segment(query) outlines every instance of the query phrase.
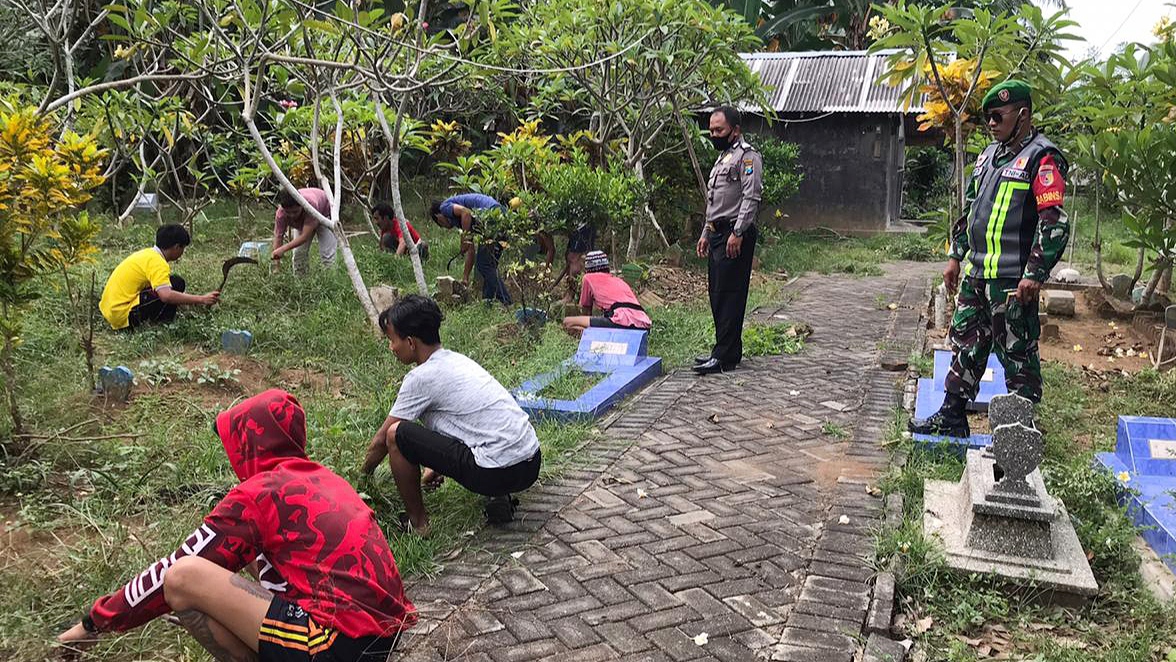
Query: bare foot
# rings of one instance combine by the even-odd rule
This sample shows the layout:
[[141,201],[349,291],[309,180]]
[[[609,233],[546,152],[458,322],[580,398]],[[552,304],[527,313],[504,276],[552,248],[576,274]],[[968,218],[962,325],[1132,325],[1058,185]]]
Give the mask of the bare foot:
[[431,492],[437,489],[443,484],[445,477],[432,469],[426,468],[422,472],[421,480],[422,488],[426,491]]
[[430,530],[430,523],[427,514],[421,516],[418,520],[412,517],[407,513],[401,513],[399,517],[401,528],[407,532],[411,532],[422,538],[428,537]]

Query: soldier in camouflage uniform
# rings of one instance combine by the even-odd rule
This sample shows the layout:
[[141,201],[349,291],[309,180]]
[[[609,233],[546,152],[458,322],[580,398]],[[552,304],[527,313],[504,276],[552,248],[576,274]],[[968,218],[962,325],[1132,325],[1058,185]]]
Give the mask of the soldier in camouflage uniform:
[[946,399],[938,412],[927,419],[912,421],[909,429],[916,433],[966,437],[970,434],[965,410],[968,401],[975,399],[993,347],[1005,371],[1007,388],[1037,404],[1043,396],[1038,349],[1039,333],[1038,292],[1063,253],[1069,236],[1067,217],[1062,206],[1068,165],[1060,151],[1032,126],[1032,103],[1029,85],[1013,79],[994,86],[981,102],[989,128],[995,140],[978,156],[968,190],[969,211],[953,225],[948,265],[944,272],[944,283],[951,293],[960,288],[950,332],[954,358],[945,382]]

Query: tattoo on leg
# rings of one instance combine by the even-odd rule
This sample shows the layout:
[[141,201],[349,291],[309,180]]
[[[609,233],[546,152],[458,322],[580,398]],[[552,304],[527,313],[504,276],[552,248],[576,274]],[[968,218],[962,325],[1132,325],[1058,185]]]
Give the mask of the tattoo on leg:
[[234,586],[249,594],[267,601],[272,600],[273,595],[259,584],[244,578],[239,575],[232,575],[229,582]]
[[211,628],[211,621],[206,614],[192,609],[175,613],[179,621],[206,651],[210,653],[217,662],[257,662],[257,656],[250,651],[248,654],[239,654],[229,649],[217,639]]

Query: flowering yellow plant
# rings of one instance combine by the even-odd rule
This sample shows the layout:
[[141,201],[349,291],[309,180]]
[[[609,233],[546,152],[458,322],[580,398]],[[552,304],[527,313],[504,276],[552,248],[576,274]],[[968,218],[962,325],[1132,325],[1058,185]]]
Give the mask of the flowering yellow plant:
[[970,59],[958,59],[939,69],[939,77],[946,92],[946,100],[935,81],[934,74],[929,64],[924,68],[925,82],[919,90],[928,96],[924,104],[925,112],[919,115],[920,131],[936,128],[947,130],[955,125],[950,105],[961,110],[961,121],[966,124],[980,114],[982,97],[1000,75],[1000,71],[990,70],[981,71],[976,81],[976,86],[968,100],[967,106],[961,109],[976,70],[976,62]]

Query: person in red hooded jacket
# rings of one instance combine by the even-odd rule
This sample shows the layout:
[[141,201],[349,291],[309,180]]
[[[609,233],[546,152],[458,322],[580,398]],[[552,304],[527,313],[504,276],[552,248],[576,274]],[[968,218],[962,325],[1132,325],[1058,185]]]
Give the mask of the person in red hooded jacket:
[[[177,551],[153,564],[119,590],[97,600],[81,621],[58,637],[63,645],[80,646],[94,641],[103,632],[128,630],[170,612],[218,660],[304,661],[333,662],[386,659],[400,632],[416,622],[415,608],[406,597],[393,555],[372,511],[345,480],[307,457],[305,412],[293,395],[272,388],[217,415],[213,425],[241,482],[228,493]],[[259,581],[251,581],[237,573],[246,567]]]

